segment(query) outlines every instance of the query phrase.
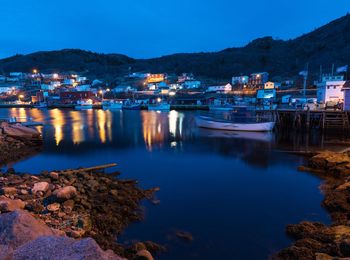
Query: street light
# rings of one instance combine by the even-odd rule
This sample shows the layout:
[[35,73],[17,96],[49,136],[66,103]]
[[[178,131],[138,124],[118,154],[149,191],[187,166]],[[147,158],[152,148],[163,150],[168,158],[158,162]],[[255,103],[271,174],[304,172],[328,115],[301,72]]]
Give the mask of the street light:
[[37,69],[33,69],[32,73],[33,71],[33,74],[37,74],[38,72],[38,70]]

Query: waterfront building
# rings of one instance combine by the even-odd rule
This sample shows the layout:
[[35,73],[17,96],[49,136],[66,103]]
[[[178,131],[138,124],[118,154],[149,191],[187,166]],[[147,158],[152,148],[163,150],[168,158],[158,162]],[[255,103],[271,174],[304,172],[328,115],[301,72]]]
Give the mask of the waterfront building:
[[346,111],[350,111],[350,82],[349,80],[345,82],[342,89],[344,96],[344,102],[343,109]]
[[60,99],[63,100],[67,101],[67,100],[71,101],[75,101],[85,99],[91,99],[95,96],[93,92],[91,91],[67,91],[65,92],[60,92]]
[[225,85],[213,86],[211,86],[207,87],[206,93],[207,92],[213,92],[217,93],[224,92],[226,93],[232,91],[232,85],[229,83]]
[[344,98],[344,93],[342,89],[345,83],[344,78],[342,75],[335,75],[337,76],[329,75],[323,75],[321,81],[317,83],[317,102],[320,103],[326,104],[328,102],[343,102]]

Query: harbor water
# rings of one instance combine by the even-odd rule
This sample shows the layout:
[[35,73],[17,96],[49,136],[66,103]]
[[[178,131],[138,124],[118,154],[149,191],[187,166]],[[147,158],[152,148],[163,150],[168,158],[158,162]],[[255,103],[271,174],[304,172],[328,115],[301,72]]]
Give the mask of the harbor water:
[[[122,178],[137,179],[142,188],[161,187],[156,197],[161,201],[157,206],[147,201],[143,204],[145,219],[128,227],[118,239],[121,243],[150,240],[165,245],[168,251],[160,255],[158,259],[266,259],[275,252],[290,245],[291,241],[285,234],[286,225],[306,220],[329,223],[329,217],[321,205],[323,197],[319,189],[321,180],[310,174],[298,172],[297,167],[305,162],[303,158],[286,152],[293,150],[305,141],[305,136],[289,142],[290,136],[284,137],[275,133],[248,133],[219,131],[196,128],[194,117],[201,112],[190,112],[172,111],[168,112],[146,111],[115,111],[93,110],[80,111],[55,109],[49,110],[12,108],[0,110],[0,117],[30,117],[37,121],[43,122],[43,126],[37,127],[44,137],[44,147],[42,152],[18,162],[12,163],[5,167],[14,167],[16,171],[38,173],[44,170],[57,170],[71,168],[86,167],[116,162]],[[193,235],[194,241],[184,241],[175,236],[177,231],[189,232]],[[319,140],[314,137],[307,145],[318,145]]]

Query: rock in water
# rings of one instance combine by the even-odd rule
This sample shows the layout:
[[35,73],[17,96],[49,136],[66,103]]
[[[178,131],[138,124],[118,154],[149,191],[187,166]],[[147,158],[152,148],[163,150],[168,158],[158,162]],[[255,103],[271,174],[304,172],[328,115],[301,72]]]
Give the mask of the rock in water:
[[84,239],[80,240],[75,240],[70,238],[64,237],[47,236],[43,236],[20,247],[13,253],[14,259],[39,259],[62,260],[71,260],[90,259],[113,260],[122,260],[124,259],[116,255],[111,251],[103,251],[93,239],[89,238]]
[[35,194],[38,192],[46,192],[49,188],[49,183],[47,182],[37,182],[39,183],[35,183],[32,189],[32,193]]
[[74,198],[76,196],[77,192],[76,188],[73,186],[67,186],[58,190],[56,194],[56,197],[61,200],[68,200]]

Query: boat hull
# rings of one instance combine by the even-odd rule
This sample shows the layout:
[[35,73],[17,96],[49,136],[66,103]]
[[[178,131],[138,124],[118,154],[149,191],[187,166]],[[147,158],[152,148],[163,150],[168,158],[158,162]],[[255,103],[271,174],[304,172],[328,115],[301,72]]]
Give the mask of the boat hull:
[[75,108],[77,110],[86,110],[91,109],[94,107],[91,105],[76,105]]
[[275,125],[275,122],[250,123],[244,123],[224,122],[216,121],[210,118],[202,117],[197,117],[196,120],[197,125],[202,128],[215,129],[222,130],[235,131],[239,131],[260,132],[265,132],[272,131]]
[[209,110],[212,111],[232,111],[233,109],[233,107],[229,106],[209,106]]
[[148,110],[155,111],[170,111],[170,104],[163,104],[159,105],[148,105]]
[[138,105],[124,105],[123,108],[125,110],[140,110],[141,109],[141,105],[137,104]]

